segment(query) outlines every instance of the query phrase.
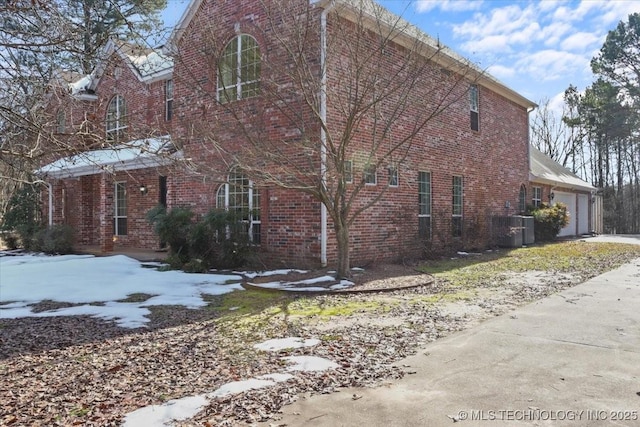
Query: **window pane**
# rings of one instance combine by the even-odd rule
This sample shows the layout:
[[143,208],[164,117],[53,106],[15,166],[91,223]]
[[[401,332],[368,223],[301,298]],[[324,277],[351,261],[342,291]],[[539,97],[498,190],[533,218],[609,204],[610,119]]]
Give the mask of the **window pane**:
[[463,197],[463,181],[461,176],[454,176],[452,180],[452,233],[453,237],[462,237],[462,231]]
[[120,182],[115,184],[114,191],[114,235],[127,235],[127,211],[126,188],[126,183]]
[[462,199],[463,195],[462,182],[462,177],[458,176],[453,176],[453,198],[452,202],[453,208],[453,215],[462,215],[462,210],[463,204]]
[[375,165],[366,165],[363,172],[365,184],[376,184],[376,170]]
[[218,66],[218,92],[220,102],[227,102],[242,98],[252,97],[258,95],[259,91],[260,61],[260,51],[255,39],[248,35],[242,35],[233,39],[226,47],[220,59]]
[[353,181],[353,174],[352,167],[353,163],[349,160],[344,162],[344,179],[346,183],[352,183]]
[[526,187],[522,184],[520,188],[519,199],[519,210],[523,213],[526,209]]
[[429,239],[432,233],[431,226],[431,174],[427,172],[419,172],[418,179],[419,225],[419,237]]
[[478,104],[478,87],[474,85],[473,84],[470,88],[469,92],[470,110],[473,111],[477,112],[479,111]]
[[429,216],[425,216],[423,217],[419,217],[419,237],[424,238],[430,238],[431,234],[431,217]]
[[470,122],[471,130],[476,131],[480,130],[479,129],[479,116],[478,112],[472,111],[470,113]]
[[431,215],[431,174],[426,172],[419,172],[418,184],[419,186],[418,192],[419,198],[419,215]]
[[452,220],[452,236],[455,237],[461,237],[462,235],[462,217],[457,216],[459,217],[453,217]]
[[398,186],[398,181],[399,183],[398,176],[398,169],[395,167],[390,167],[389,170],[389,185],[392,186]]
[[222,209],[226,208],[226,192],[227,186],[226,184],[222,184],[218,189],[216,195],[216,206],[218,209]]

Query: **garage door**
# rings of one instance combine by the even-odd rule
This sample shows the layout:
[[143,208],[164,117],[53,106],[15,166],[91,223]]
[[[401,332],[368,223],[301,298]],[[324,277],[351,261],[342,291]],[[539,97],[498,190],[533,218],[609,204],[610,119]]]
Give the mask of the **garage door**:
[[577,211],[576,206],[577,206],[576,195],[573,193],[565,193],[556,191],[553,200],[554,204],[559,202],[565,204],[567,208],[569,215],[569,224],[560,231],[559,236],[572,236],[576,234],[577,215]]
[[589,225],[589,200],[588,195],[584,194],[578,194],[578,235],[587,234],[591,231]]

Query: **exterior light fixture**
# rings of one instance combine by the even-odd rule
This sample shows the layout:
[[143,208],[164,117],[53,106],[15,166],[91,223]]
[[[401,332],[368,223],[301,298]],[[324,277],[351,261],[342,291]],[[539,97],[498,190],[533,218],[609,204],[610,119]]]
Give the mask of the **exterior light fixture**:
[[141,196],[142,195],[146,195],[148,192],[148,188],[143,184],[141,184],[139,189],[140,189]]

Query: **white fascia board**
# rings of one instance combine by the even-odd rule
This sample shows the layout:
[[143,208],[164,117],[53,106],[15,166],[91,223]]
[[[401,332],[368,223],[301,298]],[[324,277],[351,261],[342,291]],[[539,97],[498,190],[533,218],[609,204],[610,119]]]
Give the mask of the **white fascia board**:
[[565,181],[542,177],[537,176],[529,172],[529,181],[533,184],[549,185],[553,187],[557,187],[566,189],[571,190],[576,190],[580,191],[591,192],[596,191],[596,187],[592,186],[585,182],[585,185],[575,182],[565,182]]

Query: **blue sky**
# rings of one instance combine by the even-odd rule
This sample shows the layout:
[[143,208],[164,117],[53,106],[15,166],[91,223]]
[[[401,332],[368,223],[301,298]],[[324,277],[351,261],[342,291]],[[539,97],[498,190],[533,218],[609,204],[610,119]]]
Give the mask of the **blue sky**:
[[[591,59],[599,50],[609,30],[614,29],[621,20],[626,21],[629,13],[640,12],[640,1],[624,0],[591,0],[573,1],[553,0],[531,1],[481,0],[388,0],[379,2],[390,10],[414,24],[458,53],[468,58],[510,87],[535,102],[549,99],[554,110],[560,108],[563,91],[571,84],[582,90],[594,81],[589,65]],[[168,0],[168,6],[163,16],[167,25],[175,24],[187,6],[189,0]]]

